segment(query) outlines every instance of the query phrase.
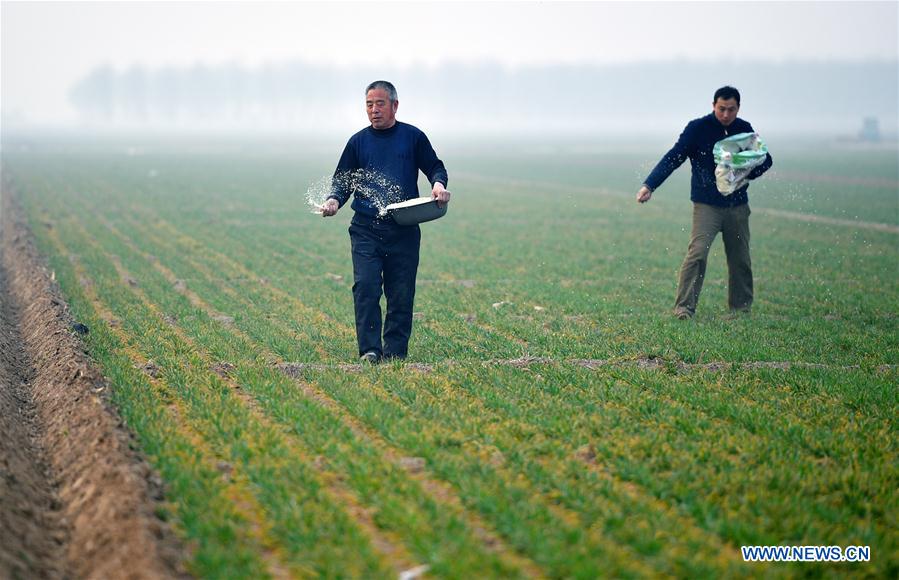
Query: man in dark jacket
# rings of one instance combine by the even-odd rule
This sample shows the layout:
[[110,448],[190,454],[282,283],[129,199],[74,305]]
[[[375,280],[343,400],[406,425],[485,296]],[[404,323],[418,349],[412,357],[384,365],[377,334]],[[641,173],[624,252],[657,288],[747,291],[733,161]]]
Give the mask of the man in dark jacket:
[[[710,246],[720,230],[724,241],[729,274],[728,289],[728,303],[732,312],[749,312],[753,299],[753,283],[750,258],[749,227],[748,184],[728,196],[723,195],[717,190],[713,149],[715,143],[729,136],[754,131],[750,123],[737,117],[740,106],[740,95],[736,88],[725,86],[716,91],[713,98],[713,113],[689,122],[675,145],[658,163],[637,193],[637,202],[648,202],[654,191],[689,157],[692,166],[691,197],[693,204],[693,219],[690,246],[681,268],[674,313],[679,319],[689,319],[694,316],[703,283]],[[772,159],[769,154],[763,163],[748,174],[748,180],[756,179],[772,166]]]
[[[354,276],[353,290],[358,347],[362,362],[376,363],[383,359],[406,358],[412,326],[415,285],[419,260],[420,230],[418,226],[401,226],[380,212],[386,204],[419,197],[417,183],[419,170],[425,174],[432,186],[431,195],[441,206],[449,202],[450,192],[445,189],[448,182],[447,172],[424,133],[412,125],[396,121],[398,102],[395,86],[386,81],[375,81],[366,88],[366,107],[370,125],[349,138],[334,175],[332,192],[322,207],[322,217],[333,216],[354,193],[352,208],[355,212],[349,230],[351,241]],[[386,297],[387,311],[383,326],[383,340],[380,302],[382,288]]]

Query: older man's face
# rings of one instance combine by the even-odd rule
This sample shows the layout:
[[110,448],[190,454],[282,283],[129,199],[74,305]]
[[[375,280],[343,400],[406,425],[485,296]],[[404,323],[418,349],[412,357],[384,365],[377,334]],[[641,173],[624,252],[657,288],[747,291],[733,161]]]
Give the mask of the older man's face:
[[723,126],[727,127],[736,119],[739,109],[739,105],[734,97],[726,100],[719,97],[713,105],[714,114],[717,119]]
[[378,129],[387,129],[391,127],[395,124],[395,117],[398,106],[398,100],[391,102],[386,90],[380,88],[376,88],[369,91],[366,96],[366,106],[368,117],[373,128]]

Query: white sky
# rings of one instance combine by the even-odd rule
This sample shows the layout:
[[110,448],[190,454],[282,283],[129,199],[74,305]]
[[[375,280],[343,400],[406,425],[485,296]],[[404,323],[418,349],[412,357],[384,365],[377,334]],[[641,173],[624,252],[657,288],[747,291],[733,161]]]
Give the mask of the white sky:
[[5,114],[46,122],[66,122],[74,119],[67,95],[70,86],[98,65],[107,64],[123,69],[136,64],[151,66],[236,63],[246,66],[297,60],[340,66],[357,63],[431,67],[446,61],[478,62],[492,61],[511,66],[563,63],[613,63],[680,58],[715,60],[727,58],[735,43],[745,59],[765,61],[897,59],[897,2],[605,2],[589,3],[535,2],[407,3],[115,2],[1,2],[0,7],[2,22],[2,106]]

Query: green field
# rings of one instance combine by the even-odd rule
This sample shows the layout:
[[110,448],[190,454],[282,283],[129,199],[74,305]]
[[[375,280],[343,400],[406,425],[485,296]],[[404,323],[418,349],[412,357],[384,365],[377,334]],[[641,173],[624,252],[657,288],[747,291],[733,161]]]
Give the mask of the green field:
[[[424,225],[410,362],[357,370],[340,365],[356,363],[347,210],[326,221],[309,213],[306,187],[332,171],[343,143],[106,141],[89,145],[71,141],[3,144],[3,174],[12,184],[76,319],[91,327],[85,344],[110,381],[112,398],[167,486],[167,515],[191,550],[190,571],[205,577],[319,576],[385,578],[424,564],[432,577],[566,577],[899,576],[899,333],[899,164],[895,150],[811,149],[769,142],[776,167],[750,190],[756,299],[751,317],[728,318],[726,268],[720,238],[713,248],[697,318],[684,323],[670,316],[675,287],[689,232],[688,167],[681,168],[644,207],[632,196],[667,144],[618,148],[613,144],[436,145],[448,168],[453,199],[446,219]],[[871,546],[870,563],[743,563],[743,545]]]

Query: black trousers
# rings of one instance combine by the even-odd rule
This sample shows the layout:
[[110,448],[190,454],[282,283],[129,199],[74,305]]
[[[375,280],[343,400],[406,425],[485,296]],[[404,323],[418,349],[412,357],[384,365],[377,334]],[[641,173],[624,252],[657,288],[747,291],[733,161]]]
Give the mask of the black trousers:
[[[384,357],[406,358],[412,327],[413,307],[421,234],[418,226],[399,226],[390,219],[379,220],[360,215],[355,215],[349,228],[351,242],[354,277],[353,291],[357,338],[360,355],[373,351]],[[383,290],[386,300],[387,311],[383,326],[383,344],[380,300]]]

